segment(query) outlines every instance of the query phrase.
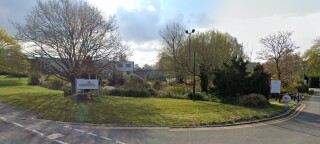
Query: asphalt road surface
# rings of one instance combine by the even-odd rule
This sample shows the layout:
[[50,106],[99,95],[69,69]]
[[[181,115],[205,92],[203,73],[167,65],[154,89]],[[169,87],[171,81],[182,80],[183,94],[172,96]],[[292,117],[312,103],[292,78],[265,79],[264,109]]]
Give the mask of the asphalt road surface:
[[83,143],[87,144],[94,143],[117,144],[190,144],[320,144],[320,96],[313,96],[310,100],[304,101],[304,105],[299,112],[293,114],[289,117],[271,121],[260,123],[245,125],[226,127],[196,128],[168,128],[164,127],[144,128],[117,127],[97,126],[85,124],[76,124],[56,122],[45,120],[41,120],[29,118],[24,119],[18,118],[19,112],[16,110],[11,110],[6,106],[0,105],[0,143],[26,144],[35,143],[43,144],[44,143],[76,144]]

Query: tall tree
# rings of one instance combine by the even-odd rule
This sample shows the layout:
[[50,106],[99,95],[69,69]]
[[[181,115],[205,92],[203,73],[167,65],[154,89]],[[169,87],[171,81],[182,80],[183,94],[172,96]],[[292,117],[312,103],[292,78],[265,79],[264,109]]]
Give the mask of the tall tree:
[[114,15],[105,19],[99,10],[84,1],[60,0],[49,0],[47,1],[38,1],[37,4],[27,16],[25,25],[13,24],[18,31],[17,38],[26,42],[32,44],[31,48],[35,49],[34,54],[42,57],[42,61],[48,66],[47,70],[61,78],[70,82],[71,82],[73,93],[75,92],[75,79],[79,77],[82,73],[80,68],[85,65],[84,60],[89,57],[95,62],[97,70],[95,71],[99,71],[106,67],[110,62],[115,60],[124,53],[126,52],[126,48],[122,45]]
[[307,61],[306,62],[306,73],[310,76],[320,76],[320,45],[320,39],[316,39],[312,47],[305,52],[304,57],[305,57]]
[[274,71],[273,71],[276,76],[277,79],[282,80],[283,80],[282,76],[286,68],[284,66],[287,62],[288,64],[290,59],[285,58],[285,56],[287,56],[294,52],[294,50],[298,48],[291,39],[292,33],[294,32],[289,32],[283,31],[285,32],[280,31],[280,32],[272,34],[260,39],[260,43],[264,46],[262,50],[258,53],[260,59],[264,60],[268,60],[274,64]]
[[181,65],[182,61],[181,60],[182,46],[184,41],[185,35],[184,31],[185,29],[181,24],[177,23],[172,23],[168,24],[164,27],[160,29],[159,33],[162,39],[163,43],[163,47],[160,51],[160,56],[164,57],[167,60],[164,60],[170,62],[169,64],[167,69],[170,70],[176,69],[173,71],[176,78],[181,82],[182,82],[185,76],[184,70],[183,72]]
[[13,74],[17,74],[26,73],[30,66],[29,62],[26,59],[26,58],[21,51],[21,47],[20,46],[5,30],[1,29],[0,30],[0,71]]

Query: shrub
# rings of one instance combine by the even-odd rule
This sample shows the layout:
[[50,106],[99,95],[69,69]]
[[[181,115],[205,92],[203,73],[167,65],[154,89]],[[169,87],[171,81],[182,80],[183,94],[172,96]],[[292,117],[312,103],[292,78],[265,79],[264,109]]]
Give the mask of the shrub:
[[249,94],[251,95],[246,95],[241,98],[240,99],[240,105],[247,107],[258,108],[264,108],[269,106],[269,102],[268,101],[263,95],[257,94]]
[[308,93],[309,92],[308,88],[309,89],[307,85],[302,85],[302,84],[297,87],[299,93]]
[[314,90],[309,90],[309,94],[311,95],[314,94]]
[[192,92],[190,88],[183,84],[177,84],[174,86],[170,86],[166,88],[160,92],[160,97],[174,98],[181,99],[188,99],[188,94]]
[[50,89],[59,90],[63,88],[65,81],[61,79],[56,76],[50,76],[48,80],[48,86],[49,86],[48,88]]
[[147,97],[149,96],[148,92],[144,90],[132,89],[126,89],[118,88],[116,89],[111,90],[107,93],[110,95],[117,96],[121,96],[136,97]]
[[28,77],[28,84],[33,85],[39,85],[39,80],[41,76],[40,73],[36,72],[31,72]]
[[159,90],[162,88],[162,85],[160,81],[156,81],[153,86],[154,89]]

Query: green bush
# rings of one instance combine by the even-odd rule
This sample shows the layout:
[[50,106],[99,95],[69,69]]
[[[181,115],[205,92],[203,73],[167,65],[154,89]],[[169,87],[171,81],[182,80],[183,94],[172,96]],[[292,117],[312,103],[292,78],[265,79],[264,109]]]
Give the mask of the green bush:
[[314,94],[314,90],[309,90],[309,93],[307,93],[311,95]]
[[[49,76],[44,76],[40,78],[40,86],[50,89],[59,90],[64,90],[68,87],[66,86],[67,82],[57,77],[58,76],[50,75],[52,76],[47,77]],[[68,88],[70,89],[71,92],[71,84]]]
[[144,90],[134,89],[126,89],[119,88],[115,89],[108,91],[109,96],[110,95],[117,96],[121,96],[136,97],[147,97],[149,96],[148,92]]
[[61,79],[56,76],[50,76],[48,80],[49,88],[50,89],[58,90],[62,89],[62,88],[64,85],[65,81]]
[[239,104],[246,107],[259,108],[265,108],[269,106],[269,102],[268,101],[263,95],[259,94],[249,94],[251,95],[246,95],[241,98],[240,99]]
[[302,85],[302,84],[297,87],[299,93],[308,93],[309,91],[309,87],[306,85]]
[[153,86],[154,89],[159,90],[162,88],[162,85],[160,81],[156,81]]
[[31,72],[28,77],[28,84],[33,85],[39,85],[39,80],[41,76],[40,73],[36,72]]
[[177,84],[174,86],[170,86],[161,91],[159,96],[162,97],[171,98],[184,99],[188,99],[188,94],[192,92],[191,88],[190,88],[187,86],[183,84]]

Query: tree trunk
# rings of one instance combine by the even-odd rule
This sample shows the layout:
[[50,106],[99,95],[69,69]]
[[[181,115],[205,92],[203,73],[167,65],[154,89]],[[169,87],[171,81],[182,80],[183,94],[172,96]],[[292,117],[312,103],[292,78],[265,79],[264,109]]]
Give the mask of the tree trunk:
[[203,92],[207,92],[208,90],[208,76],[203,65],[201,65],[200,68],[200,81],[201,91]]
[[76,80],[73,76],[70,80],[71,84],[71,89],[72,87],[71,92],[73,94],[75,94],[77,90],[76,89]]

